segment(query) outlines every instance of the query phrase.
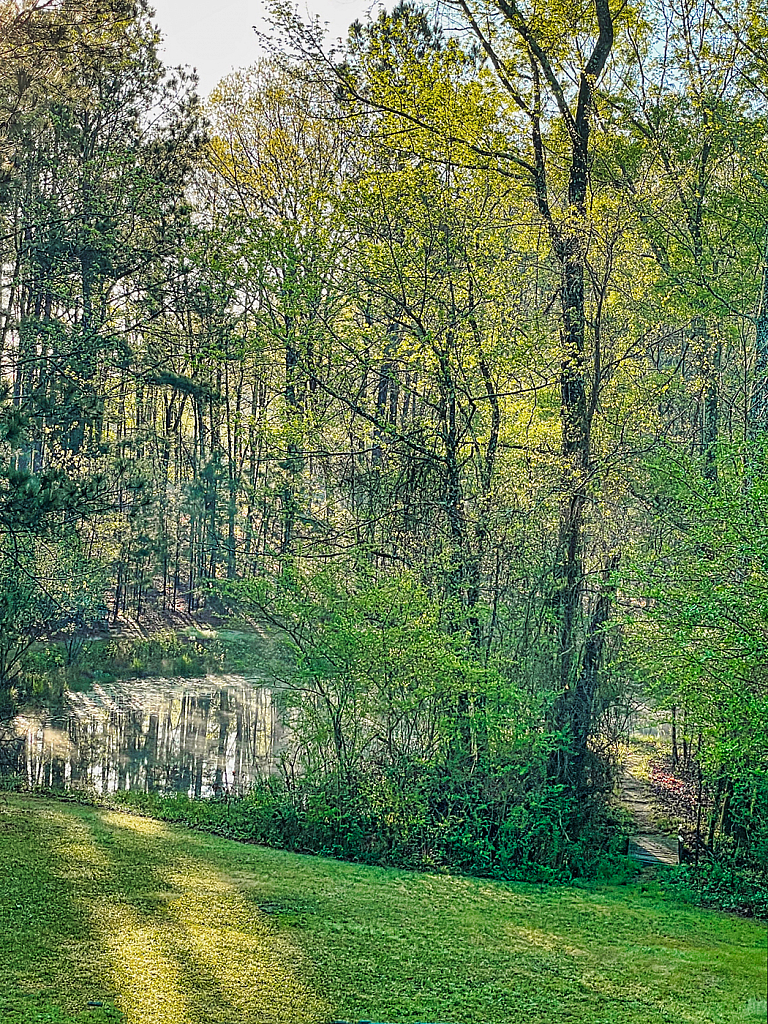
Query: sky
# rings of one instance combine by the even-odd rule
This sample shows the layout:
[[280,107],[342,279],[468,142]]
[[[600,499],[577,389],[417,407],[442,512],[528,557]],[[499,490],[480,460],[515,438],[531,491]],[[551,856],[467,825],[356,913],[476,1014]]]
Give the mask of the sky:
[[[220,80],[233,69],[251,65],[259,56],[259,45],[251,26],[263,24],[264,4],[259,0],[151,0],[156,13],[155,20],[165,38],[163,58],[167,66],[188,65],[197,68],[200,80],[199,93],[205,97]],[[300,14],[318,15],[329,24],[330,37],[346,36],[348,26],[358,18],[364,21],[367,11],[376,0],[297,0]]]

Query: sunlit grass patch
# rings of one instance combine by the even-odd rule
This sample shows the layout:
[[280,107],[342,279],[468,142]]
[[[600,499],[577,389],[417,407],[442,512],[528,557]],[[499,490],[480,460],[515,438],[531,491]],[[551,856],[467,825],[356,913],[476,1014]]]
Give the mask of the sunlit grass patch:
[[752,1019],[765,987],[765,930],[755,923],[663,900],[656,890],[527,886],[365,867],[249,846],[114,812],[13,796],[0,812],[2,927],[0,950],[0,1022],[12,1024],[106,1024],[117,1007],[125,1024],[322,1024],[335,1019],[483,1024],[586,1022],[590,1024],[731,1024]]
[[[138,888],[111,907],[103,939],[111,951],[121,997],[128,1019],[148,1024],[164,1024],[166,1020],[219,1022],[246,1021],[280,1022],[294,1019],[311,1021],[327,1017],[326,1006],[313,996],[302,980],[303,960],[289,941],[248,902],[234,885],[220,875],[211,859],[191,856],[180,848],[169,847],[167,830],[157,823],[138,818],[104,814],[101,819],[120,834],[119,852],[129,851],[131,864],[147,865],[149,888]],[[157,860],[157,850],[171,855]]]
[[131,1024],[216,1024],[293,1021],[312,1023],[329,1019],[329,1008],[305,983],[303,957],[273,921],[260,914],[236,887],[221,877],[212,858],[194,856],[174,842],[175,834],[155,821],[41,801],[17,801],[0,816],[0,849],[5,867],[0,955],[0,1022],[26,1024],[48,1021],[66,1024],[122,1019]]

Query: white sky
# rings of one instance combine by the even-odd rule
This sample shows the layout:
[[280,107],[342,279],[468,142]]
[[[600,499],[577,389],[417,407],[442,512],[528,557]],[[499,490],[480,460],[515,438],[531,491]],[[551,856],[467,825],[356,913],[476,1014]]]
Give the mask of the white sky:
[[[201,96],[206,96],[221,79],[233,69],[251,65],[259,56],[258,41],[252,29],[253,24],[263,27],[264,4],[258,0],[151,0],[156,13],[155,20],[166,40],[162,57],[168,66],[187,65],[197,68],[200,81],[199,89]],[[317,14],[328,23],[331,37],[346,37],[348,26],[357,18],[364,20],[367,11],[376,0],[299,0],[298,7],[303,16],[306,10],[311,17]]]

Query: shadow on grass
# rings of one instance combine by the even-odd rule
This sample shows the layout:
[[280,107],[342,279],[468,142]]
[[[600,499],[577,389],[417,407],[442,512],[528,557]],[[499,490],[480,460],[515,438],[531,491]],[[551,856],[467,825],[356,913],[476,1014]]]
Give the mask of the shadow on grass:
[[29,813],[24,804],[0,804],[0,859],[3,865],[0,877],[0,1020],[5,1024],[68,1024],[85,1020],[97,1024],[118,1018],[111,1003],[116,990],[107,959],[99,959],[97,931],[78,899],[78,884],[58,872],[56,850],[70,825],[70,815]]

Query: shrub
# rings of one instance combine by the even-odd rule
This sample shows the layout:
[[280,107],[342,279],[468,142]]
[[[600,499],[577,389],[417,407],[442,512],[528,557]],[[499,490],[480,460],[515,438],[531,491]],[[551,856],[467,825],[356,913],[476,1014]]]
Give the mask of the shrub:
[[635,869],[617,852],[622,842],[612,822],[580,823],[573,813],[564,818],[562,793],[554,786],[513,806],[505,795],[506,808],[476,801],[477,790],[487,784],[488,776],[476,776],[470,784],[427,765],[419,775],[419,786],[405,795],[388,786],[391,781],[381,772],[362,779],[325,778],[321,784],[304,780],[290,789],[278,777],[259,782],[250,794],[238,799],[193,800],[184,795],[165,796],[130,792],[117,794],[115,800],[140,812],[232,838],[296,851],[328,855],[357,862],[415,869],[455,870],[482,876],[543,882],[579,877],[627,880]]
[[689,902],[768,920],[768,874],[754,870],[737,870],[733,865],[707,862],[696,867],[692,865],[682,865],[672,870],[662,882],[668,889]]

